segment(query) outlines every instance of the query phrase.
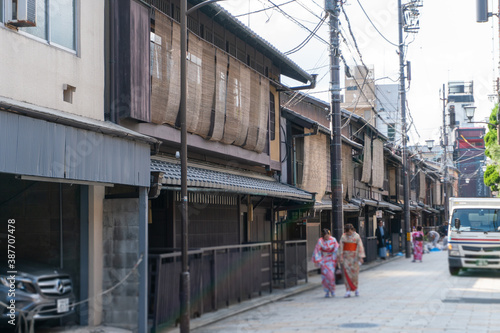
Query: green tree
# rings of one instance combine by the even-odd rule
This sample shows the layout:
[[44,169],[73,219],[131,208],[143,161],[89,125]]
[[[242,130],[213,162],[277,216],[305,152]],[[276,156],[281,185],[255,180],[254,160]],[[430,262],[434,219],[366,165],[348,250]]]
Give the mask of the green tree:
[[492,161],[492,164],[488,165],[488,166],[484,174],[484,181],[485,185],[490,187],[492,191],[498,191],[500,186],[500,147],[497,140],[497,124],[499,123],[497,118],[498,108],[498,103],[493,109],[490,115],[488,129],[489,129],[484,138],[485,146],[485,155],[489,157]]

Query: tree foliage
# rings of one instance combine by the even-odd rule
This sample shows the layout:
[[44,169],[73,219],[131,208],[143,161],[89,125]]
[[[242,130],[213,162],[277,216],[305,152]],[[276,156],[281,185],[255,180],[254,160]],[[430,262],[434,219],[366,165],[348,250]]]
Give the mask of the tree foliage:
[[493,163],[488,166],[484,174],[484,181],[485,185],[490,187],[492,191],[498,191],[500,186],[500,147],[497,140],[497,124],[499,123],[497,118],[498,108],[498,103],[493,109],[490,115],[489,120],[490,125],[488,125],[489,130],[486,134],[484,138],[485,144],[485,155],[491,159]]

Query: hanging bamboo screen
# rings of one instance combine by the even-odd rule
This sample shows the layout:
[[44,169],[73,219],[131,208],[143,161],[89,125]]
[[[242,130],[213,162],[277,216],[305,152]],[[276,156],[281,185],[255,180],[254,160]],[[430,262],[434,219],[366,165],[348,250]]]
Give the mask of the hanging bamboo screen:
[[261,106],[261,83],[264,79],[258,74],[252,71],[250,79],[250,112],[248,132],[246,142],[244,148],[251,150],[254,150],[257,144],[258,134],[258,130],[260,119],[259,115],[261,115],[259,111]]
[[364,148],[363,150],[364,154],[363,165],[362,176],[361,181],[365,183],[370,183],[371,179],[372,159],[371,142],[371,138],[367,135],[365,133],[364,140]]
[[188,49],[189,55],[187,63],[187,93],[186,116],[186,125],[187,131],[192,133],[196,130],[200,116],[201,101],[202,95],[202,63],[203,51],[202,40],[198,37],[191,33],[188,33],[188,40],[189,38]]
[[166,107],[168,103],[168,81],[166,81],[167,75],[167,56],[171,47],[171,20],[166,16],[160,12],[156,11],[155,29],[156,35],[160,37],[161,41],[160,45],[152,42],[152,57],[151,90],[151,122],[158,124],[163,124],[166,119]]
[[210,140],[216,141],[220,141],[223,136],[225,118],[226,106],[227,76],[228,58],[227,54],[219,50],[216,50],[216,66],[215,89],[215,107],[213,127],[211,138]]
[[385,175],[384,163],[383,142],[379,139],[373,140],[373,158],[372,181],[372,186],[376,188],[383,188]]
[[343,190],[344,192],[343,197],[348,200],[352,199],[353,193],[353,186],[354,173],[352,159],[352,148],[346,144],[342,144],[342,178]]
[[[261,153],[266,147],[268,131],[269,103],[269,80],[204,40],[188,32],[187,93],[187,130],[206,139],[241,146],[246,149]],[[155,13],[155,34],[161,38],[151,44],[151,70],[152,92],[151,96],[152,122],[158,124],[167,124],[175,128],[180,106],[180,25],[157,9]],[[257,60],[264,61],[262,54]]]
[[229,61],[227,86],[226,101],[226,114],[223,137],[221,141],[226,144],[232,144],[236,139],[241,128],[242,113],[241,110],[241,100],[240,77],[240,63],[230,56]]
[[420,181],[419,187],[420,185],[419,192],[419,198],[421,202],[425,202],[426,194],[426,185],[425,176],[426,176],[422,169],[421,171],[420,169],[420,174],[419,183]]
[[[324,195],[326,190],[327,176],[326,150],[327,146],[326,136],[321,134],[304,137],[304,162],[303,173],[302,188],[307,191],[317,193],[316,199],[320,201]],[[312,130],[304,129],[305,133],[312,132]]]
[[208,137],[210,131],[212,111],[214,107],[215,81],[215,47],[211,44],[207,42],[202,43],[203,48],[202,67],[202,86],[201,109],[197,128],[195,129],[195,133],[204,138]]
[[259,116],[259,123],[257,143],[255,150],[256,152],[260,153],[265,149],[268,129],[269,103],[270,105],[269,94],[269,82],[267,79],[263,79],[260,88],[261,88],[260,93],[260,101]]
[[440,205],[442,204],[441,193],[441,184],[439,181],[435,181],[434,184],[434,204]]
[[249,124],[250,110],[250,96],[251,92],[250,85],[250,79],[252,71],[247,66],[241,65],[240,68],[240,98],[241,106],[240,110],[241,114],[241,127],[234,143],[235,145],[242,146],[245,142],[247,137]]
[[166,114],[164,118],[164,123],[175,126],[176,121],[180,105],[180,28],[178,24],[173,24],[171,31],[171,43],[167,51],[166,64],[166,73],[167,73],[165,81],[168,86],[167,92],[168,92],[167,99],[168,101],[166,107]]

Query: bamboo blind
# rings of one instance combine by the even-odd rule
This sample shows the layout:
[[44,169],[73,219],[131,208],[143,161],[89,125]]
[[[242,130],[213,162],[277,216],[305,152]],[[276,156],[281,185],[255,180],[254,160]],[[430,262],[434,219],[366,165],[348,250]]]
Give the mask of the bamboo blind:
[[[206,139],[241,146],[246,149],[260,153],[266,148],[268,133],[269,101],[269,80],[204,40],[190,33],[188,39],[187,86],[187,130]],[[152,123],[176,126],[180,103],[180,25],[159,11],[155,11],[155,34],[160,37],[161,43],[157,40],[151,44],[151,79],[152,83],[151,106]],[[263,64],[264,56],[256,56],[256,60]]]
[[383,188],[385,175],[384,160],[383,146],[383,142],[379,139],[375,139],[373,142],[373,155],[372,182],[372,186],[376,188]]
[[264,80],[256,73],[252,71],[250,79],[250,111],[249,124],[247,136],[246,141],[244,148],[251,150],[254,150],[257,144],[259,123],[261,118],[259,117],[261,104],[261,82]]
[[[303,171],[302,188],[310,192],[317,193],[316,198],[319,202],[325,193],[327,182],[327,174],[326,151],[327,145],[326,136],[322,134],[315,135],[304,137],[304,164]],[[305,129],[305,133],[311,132],[312,130]]]
[[187,131],[193,133],[198,126],[200,116],[200,112],[202,95],[202,70],[203,44],[200,38],[191,33],[188,33],[188,49],[189,55],[187,63],[187,92],[186,115],[186,125]]
[[157,11],[155,27],[156,35],[161,38],[161,44],[159,45],[152,42],[152,64],[151,87],[152,91],[151,98],[151,122],[158,124],[163,124],[166,120],[166,107],[168,103],[168,83],[166,79],[167,77],[167,60],[168,52],[171,47],[171,26],[172,22],[167,16],[158,11]]
[[180,26],[173,23],[171,31],[171,43],[167,51],[166,64],[166,77],[165,81],[168,86],[167,102],[166,109],[166,114],[164,118],[164,123],[175,126],[180,105]]
[[244,66],[240,66],[240,99],[241,107],[240,105],[241,119],[241,126],[237,135],[234,145],[242,146],[245,142],[247,137],[249,125],[250,115],[250,97],[251,91],[250,87],[251,83],[251,76],[252,72],[249,67]]
[[419,183],[420,181],[419,188],[419,197],[420,201],[425,202],[426,192],[426,187],[425,174],[421,169],[420,171],[420,176]]
[[202,45],[203,50],[202,65],[202,91],[200,115],[197,127],[194,132],[204,138],[208,137],[210,131],[212,110],[214,109],[215,83],[215,47],[209,43],[203,42]]
[[264,149],[266,144],[268,128],[269,104],[270,104],[269,93],[270,93],[269,88],[269,82],[267,79],[263,79],[260,88],[260,99],[259,118],[259,122],[257,142],[255,149],[256,152],[261,153]]
[[212,135],[210,140],[216,141],[220,141],[223,136],[226,108],[227,75],[228,61],[228,56],[223,52],[216,49],[216,67],[215,90],[215,107],[213,127]]
[[226,98],[226,113],[223,137],[221,141],[226,144],[232,144],[236,139],[240,130],[242,117],[241,106],[240,70],[240,63],[232,57],[229,58],[228,74]]
[[352,148],[346,144],[342,144],[342,176],[343,192],[343,197],[349,200],[353,197],[354,186],[353,182],[354,178],[354,172],[352,158]]
[[371,179],[372,167],[372,156],[371,145],[372,141],[370,137],[369,136],[365,134],[364,139],[364,150],[363,148],[364,156],[363,165],[362,176],[361,181],[365,183],[370,183]]
[[438,205],[440,205],[442,204],[441,193],[441,184],[439,181],[435,181],[434,184],[434,203]]

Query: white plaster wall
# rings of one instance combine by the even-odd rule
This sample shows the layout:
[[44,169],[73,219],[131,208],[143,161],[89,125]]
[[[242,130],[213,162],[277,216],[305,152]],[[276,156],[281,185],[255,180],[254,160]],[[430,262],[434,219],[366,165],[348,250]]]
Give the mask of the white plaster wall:
[[[51,108],[100,120],[104,119],[104,0],[76,0],[77,12],[77,55],[32,38],[5,27],[1,22],[0,24],[0,96]],[[63,83],[76,87],[72,104],[63,101]]]

